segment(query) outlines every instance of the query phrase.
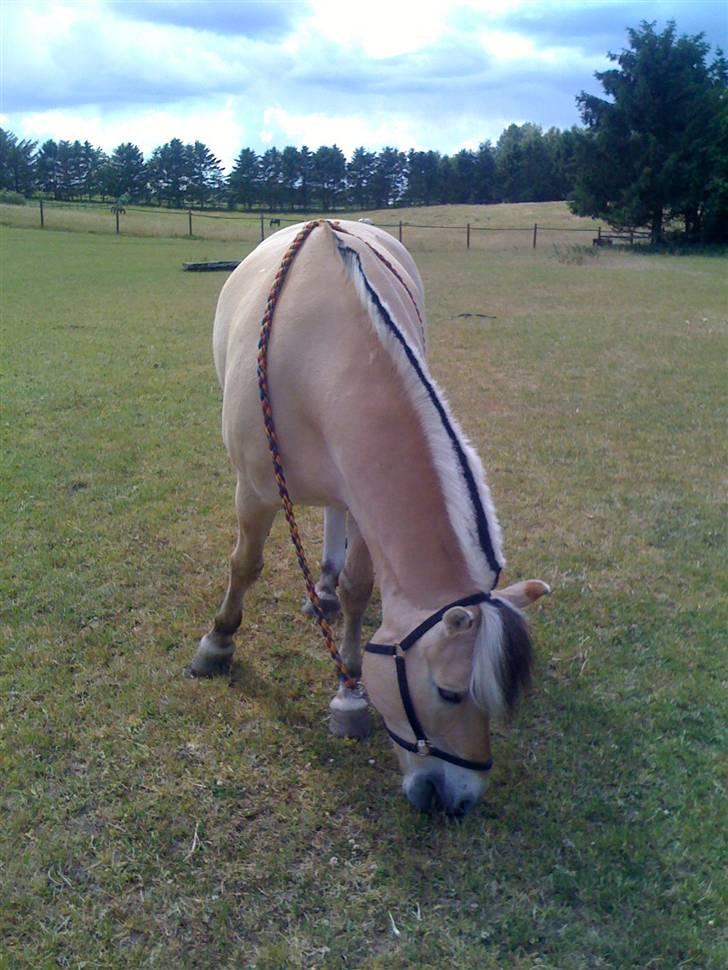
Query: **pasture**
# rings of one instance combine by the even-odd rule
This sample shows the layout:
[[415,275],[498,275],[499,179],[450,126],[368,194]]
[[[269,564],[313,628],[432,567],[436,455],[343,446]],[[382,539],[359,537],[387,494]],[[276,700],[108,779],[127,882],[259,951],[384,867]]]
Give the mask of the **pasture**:
[[[134,238],[2,227],[2,647],[0,966],[119,968],[473,968],[721,968],[728,963],[725,793],[727,650],[725,367],[728,330],[725,260],[577,248],[570,243],[453,252],[430,237],[411,246],[427,287],[431,368],[482,457],[505,534],[506,582],[535,575],[555,591],[531,616],[537,659],[533,689],[514,724],[495,731],[491,788],[483,805],[460,824],[415,814],[398,790],[399,770],[382,727],[366,743],[337,741],[325,729],[334,675],[314,627],[300,613],[303,587],[281,516],[270,539],[264,577],[250,593],[231,678],[201,683],[182,674],[220,601],[234,533],[233,480],[219,435],[220,396],[211,362],[210,325],[223,275],[181,273],[186,260],[239,258],[251,248],[234,241]],[[310,557],[318,556],[321,515],[312,509],[300,518]]]
[[[416,251],[463,251],[467,245],[466,225],[471,225],[470,248],[501,252],[510,248],[532,248],[534,222],[539,224],[538,245],[590,244],[597,231],[597,225],[593,220],[572,215],[563,203],[554,203],[476,206],[467,205],[396,209],[380,212],[337,213],[338,218],[356,218],[371,215],[379,225],[387,226],[396,236],[402,223],[403,243]],[[145,237],[189,238],[191,225],[193,239],[215,242],[235,242],[252,247],[261,240],[261,217],[256,213],[193,210],[190,217],[187,211],[153,207],[129,206],[120,218],[120,234]],[[108,235],[115,233],[116,223],[110,205],[46,202],[44,206],[44,222],[47,229]],[[0,225],[29,228],[40,228],[40,211],[37,202],[29,202],[26,206],[0,205]],[[263,216],[263,233],[268,236],[277,227],[270,222],[288,223],[303,220],[305,216],[277,213]]]

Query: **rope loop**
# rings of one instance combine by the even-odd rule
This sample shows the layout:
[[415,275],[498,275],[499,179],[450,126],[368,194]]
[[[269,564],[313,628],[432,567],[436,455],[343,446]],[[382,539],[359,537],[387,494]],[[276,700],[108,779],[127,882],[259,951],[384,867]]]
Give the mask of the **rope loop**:
[[[358,682],[347,669],[337,649],[331,627],[326,618],[311,574],[293,509],[281,460],[279,444],[274,423],[268,378],[268,349],[275,309],[289,270],[296,256],[312,231],[326,220],[312,220],[304,225],[290,244],[283,257],[270,290],[261,324],[258,347],[257,372],[259,391],[265,430],[272,458],[274,475],[289,529],[291,539],[306,586],[306,590],[325,643],[344,686],[350,689],[357,689]],[[334,228],[338,228],[337,223],[329,223]]]

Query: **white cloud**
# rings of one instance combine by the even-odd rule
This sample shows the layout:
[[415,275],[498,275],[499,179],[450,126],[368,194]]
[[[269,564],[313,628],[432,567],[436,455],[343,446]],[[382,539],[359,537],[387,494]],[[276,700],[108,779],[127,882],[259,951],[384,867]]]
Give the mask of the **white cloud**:
[[579,122],[574,98],[582,88],[594,89],[593,72],[605,68],[604,51],[624,46],[624,27],[645,18],[694,16],[697,9],[712,15],[721,5],[677,0],[560,0],[559,4],[535,0],[368,0],[356,4],[339,0],[299,0],[273,9],[263,1],[241,6],[217,0],[185,4],[116,0],[0,0],[3,52],[0,60],[3,124],[20,137],[88,140],[109,151],[123,141],[135,141],[146,153],[173,137],[203,141],[229,166],[242,147],[338,144],[348,153],[360,144],[374,150],[389,145],[453,152],[486,139],[495,140],[506,125],[525,121],[566,127]]

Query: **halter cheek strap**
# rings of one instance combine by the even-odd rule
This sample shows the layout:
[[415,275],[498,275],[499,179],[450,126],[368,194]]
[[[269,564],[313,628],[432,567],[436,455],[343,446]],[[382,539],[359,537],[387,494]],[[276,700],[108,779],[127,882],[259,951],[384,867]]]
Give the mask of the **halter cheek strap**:
[[407,719],[415,738],[414,742],[409,741],[396,734],[385,724],[385,728],[394,742],[404,749],[422,756],[431,756],[460,767],[481,772],[491,769],[493,762],[492,758],[482,761],[476,761],[459,757],[436,747],[429,741],[417,715],[409,688],[406,669],[406,652],[427,632],[440,622],[448,610],[456,606],[468,606],[491,601],[497,606],[500,602],[489,593],[479,592],[450,603],[434,613],[419,625],[396,645],[371,643],[366,644],[365,651],[371,653],[394,657],[400,696]]

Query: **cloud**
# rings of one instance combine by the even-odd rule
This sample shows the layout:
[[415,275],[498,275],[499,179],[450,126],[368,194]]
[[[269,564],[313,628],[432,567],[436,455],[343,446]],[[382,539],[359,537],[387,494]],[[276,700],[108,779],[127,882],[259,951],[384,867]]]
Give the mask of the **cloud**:
[[137,21],[181,27],[228,36],[239,35],[250,38],[269,40],[279,40],[291,31],[292,26],[304,10],[306,5],[292,2],[267,2],[263,0],[246,0],[242,3],[229,0],[149,0],[111,0],[107,7],[118,17]]
[[574,98],[582,89],[599,90],[593,74],[607,66],[606,50],[620,50],[626,43],[625,25],[675,14],[680,32],[698,32],[692,21],[704,14],[708,40],[714,42],[723,2],[675,0],[563,0],[558,4],[520,0],[371,0],[357,5],[331,0],[286,3],[138,0],[15,0],[0,7],[4,37],[2,90],[5,124],[20,137],[87,139],[109,151],[123,141],[134,141],[146,152],[172,137],[203,140],[228,166],[244,145],[259,151],[271,144],[338,144],[348,152],[354,147],[430,148],[449,153],[497,137],[508,124],[529,121],[546,126],[568,127],[580,121]]

